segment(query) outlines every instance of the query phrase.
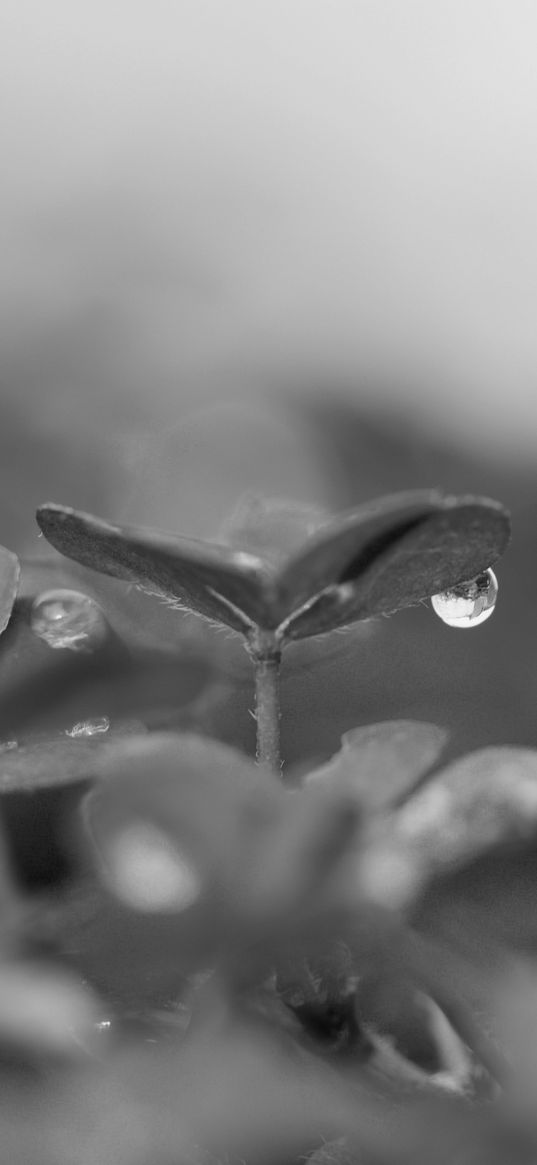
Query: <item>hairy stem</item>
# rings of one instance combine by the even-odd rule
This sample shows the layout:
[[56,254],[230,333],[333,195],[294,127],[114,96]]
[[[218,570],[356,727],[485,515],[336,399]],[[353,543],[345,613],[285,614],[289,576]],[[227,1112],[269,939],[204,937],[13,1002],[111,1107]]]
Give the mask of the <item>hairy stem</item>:
[[258,763],[280,775],[281,771],[280,746],[280,681],[281,647],[271,639],[264,643],[260,641],[252,646],[251,653],[255,670],[255,684],[256,704],[255,713],[257,732],[256,758]]

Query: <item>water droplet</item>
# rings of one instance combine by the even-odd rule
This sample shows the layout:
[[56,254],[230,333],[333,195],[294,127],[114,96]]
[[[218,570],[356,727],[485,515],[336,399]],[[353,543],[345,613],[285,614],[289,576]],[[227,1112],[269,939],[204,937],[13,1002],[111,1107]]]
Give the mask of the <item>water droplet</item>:
[[498,584],[495,574],[490,568],[473,579],[433,596],[431,602],[433,609],[443,622],[452,627],[463,628],[476,626],[488,619],[493,612],[498,594]]
[[0,743],[0,752],[4,752],[13,751],[18,749],[18,742],[15,740],[10,740]]
[[105,716],[75,723],[71,729],[65,730],[65,734],[71,738],[86,737],[90,737],[107,732],[110,727],[110,721],[108,717]]
[[91,650],[101,645],[107,637],[108,627],[104,614],[100,608],[89,596],[77,591],[66,589],[56,589],[41,593],[33,603],[30,619],[31,628],[35,635],[54,649]]
[[163,831],[145,821],[130,825],[117,834],[107,854],[105,871],[114,891],[122,900],[135,909],[153,912],[185,910],[197,899],[201,891],[201,882],[197,872],[188,860],[182,855]]

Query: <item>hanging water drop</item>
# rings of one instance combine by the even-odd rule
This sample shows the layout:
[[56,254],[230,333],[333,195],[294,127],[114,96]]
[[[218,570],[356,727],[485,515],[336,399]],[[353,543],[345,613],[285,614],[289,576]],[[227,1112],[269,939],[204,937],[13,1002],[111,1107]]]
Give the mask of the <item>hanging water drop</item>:
[[431,602],[433,609],[440,619],[449,626],[459,628],[475,627],[488,619],[494,611],[498,592],[498,583],[494,572],[489,568],[471,580],[462,583],[448,590],[433,596]]
[[90,651],[101,645],[106,639],[108,632],[107,622],[101,609],[90,597],[83,593],[67,589],[56,589],[41,593],[34,601],[31,612],[30,623],[32,630],[37,637],[45,641],[51,648],[81,651]]
[[75,723],[71,729],[65,730],[65,734],[71,738],[90,737],[104,733],[108,731],[110,727],[110,721],[108,717],[105,716]]

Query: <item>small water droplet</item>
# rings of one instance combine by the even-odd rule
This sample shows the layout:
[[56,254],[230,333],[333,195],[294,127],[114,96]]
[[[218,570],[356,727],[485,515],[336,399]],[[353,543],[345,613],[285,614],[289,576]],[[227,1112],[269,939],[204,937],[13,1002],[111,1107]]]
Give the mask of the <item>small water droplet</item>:
[[433,609],[442,621],[452,627],[461,628],[474,627],[488,619],[494,611],[498,592],[498,584],[495,574],[490,568],[473,579],[433,596],[431,602]]
[[54,649],[91,650],[102,644],[107,637],[108,627],[104,614],[98,605],[86,594],[68,589],[56,589],[41,593],[33,603],[30,619],[31,628],[35,635]]
[[0,743],[0,752],[4,752],[13,751],[18,749],[18,742],[15,740],[8,740]]
[[105,716],[75,723],[71,729],[66,729],[64,734],[72,738],[85,737],[90,737],[107,732],[110,727],[110,721],[108,717]]

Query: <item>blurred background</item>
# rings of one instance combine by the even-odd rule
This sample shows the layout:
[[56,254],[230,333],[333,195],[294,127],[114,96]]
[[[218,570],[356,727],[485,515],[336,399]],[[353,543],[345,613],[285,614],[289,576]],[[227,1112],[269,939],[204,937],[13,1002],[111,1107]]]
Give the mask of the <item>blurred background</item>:
[[249,489],[315,501],[335,509],[396,489],[430,486],[495,495],[513,508],[514,546],[500,569],[500,602],[492,622],[466,636],[450,631],[421,609],[382,623],[324,689],[289,679],[287,732],[290,755],[327,753],[345,728],[368,719],[409,714],[450,724],[456,747],[500,741],[536,744],[536,591],[537,267],[537,10],[531,0],[332,0],[91,0],[4,0],[0,20],[1,255],[0,274],[0,541],[23,554],[43,553],[32,514],[37,503],[49,500],[200,536],[214,535],[237,496]]

